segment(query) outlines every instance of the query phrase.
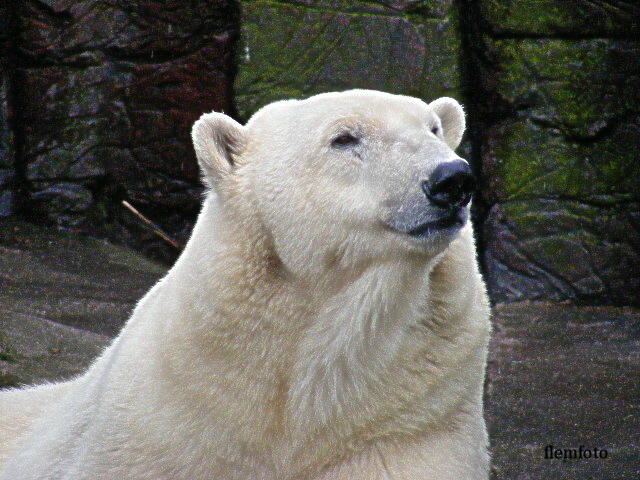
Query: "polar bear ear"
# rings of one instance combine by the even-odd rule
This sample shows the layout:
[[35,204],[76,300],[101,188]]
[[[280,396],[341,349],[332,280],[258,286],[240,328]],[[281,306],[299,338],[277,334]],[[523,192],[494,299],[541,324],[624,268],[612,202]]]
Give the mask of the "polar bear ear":
[[442,97],[433,101],[429,105],[440,119],[441,119],[444,139],[447,144],[451,149],[455,150],[460,143],[465,129],[465,115],[462,107],[455,99],[447,97]]
[[243,126],[223,113],[212,112],[201,116],[194,124],[192,130],[192,139],[197,159],[205,177],[205,181],[213,188],[222,178],[232,173],[236,165],[236,157],[243,152],[245,141],[245,132]]

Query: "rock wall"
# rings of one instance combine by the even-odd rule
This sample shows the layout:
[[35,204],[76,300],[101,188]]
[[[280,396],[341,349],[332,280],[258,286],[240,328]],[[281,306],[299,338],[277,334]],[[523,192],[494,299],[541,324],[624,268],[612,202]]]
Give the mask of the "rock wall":
[[[211,109],[232,111],[233,52],[237,35],[238,9],[235,3],[226,1],[122,0],[27,0],[20,2],[5,2],[3,20],[11,25],[2,41],[9,47],[3,61],[8,67],[2,81],[0,114],[10,128],[3,128],[3,153],[0,159],[0,211],[20,210],[27,218],[105,236],[160,256],[171,255],[170,248],[147,230],[119,203],[125,198],[176,237],[185,237],[198,210],[201,188],[189,138],[190,127],[200,114]],[[4,172],[11,163],[16,173],[11,179]],[[9,196],[20,200],[9,206]]]
[[427,2],[405,0],[385,1],[293,0],[271,1],[242,1],[242,41],[238,61],[239,69],[236,84],[236,100],[240,116],[245,119],[260,107],[277,99],[303,97],[326,91],[354,88],[368,88],[428,98],[445,95],[457,95],[459,80],[457,55],[459,48],[455,11],[451,0]]
[[[204,111],[223,110],[245,121],[260,106],[278,99],[303,97],[323,91],[356,87],[378,89],[432,99],[446,94],[464,100],[470,125],[460,153],[470,160],[481,181],[474,207],[480,256],[494,301],[509,301],[529,298],[568,299],[583,303],[640,304],[640,197],[635,185],[640,177],[640,7],[626,0],[579,1],[529,0],[270,0],[218,1],[29,0],[0,6],[0,42],[6,53],[0,60],[0,216],[18,212],[29,219],[104,236],[166,259],[177,253],[142,226],[119,202],[125,198],[178,239],[185,239],[197,211],[201,189],[188,134],[191,123]],[[235,48],[240,27],[243,39]]]
[[465,71],[475,157],[482,170],[479,222],[482,226],[483,260],[493,300],[506,301],[528,298],[568,299],[586,303],[637,304],[640,287],[640,198],[637,187],[640,171],[638,148],[640,138],[640,6],[633,2],[611,0],[595,2],[536,0],[461,1]]
[[12,127],[10,123],[10,96],[11,62],[8,54],[11,50],[11,40],[12,26],[10,21],[9,2],[1,2],[0,7],[0,52],[6,52],[0,55],[0,218],[14,213],[16,201],[15,168],[15,144]]

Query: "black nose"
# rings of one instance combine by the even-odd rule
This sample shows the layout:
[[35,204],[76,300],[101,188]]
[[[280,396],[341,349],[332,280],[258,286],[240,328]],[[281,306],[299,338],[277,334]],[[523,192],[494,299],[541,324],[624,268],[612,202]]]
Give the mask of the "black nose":
[[428,180],[422,182],[421,187],[429,200],[436,205],[443,208],[463,207],[469,203],[472,194],[475,188],[475,179],[469,166],[464,160],[454,160],[438,165]]

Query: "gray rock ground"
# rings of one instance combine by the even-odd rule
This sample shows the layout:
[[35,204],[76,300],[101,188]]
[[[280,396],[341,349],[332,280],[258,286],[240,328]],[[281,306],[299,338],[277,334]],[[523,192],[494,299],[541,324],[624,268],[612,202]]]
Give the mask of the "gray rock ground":
[[122,325],[141,296],[164,272],[163,268],[126,249],[95,239],[58,231],[4,218],[0,223],[0,386],[62,378],[81,372]]
[[[640,478],[640,310],[629,308],[599,307],[576,307],[569,304],[546,303],[521,303],[497,306],[494,310],[494,332],[491,345],[486,394],[487,415],[493,452],[494,480],[578,479],[583,480],[627,480]],[[544,459],[544,447],[550,444],[563,449],[583,447],[608,449],[608,459],[556,460]]]
[[[594,307],[576,307],[569,304],[521,303],[497,306],[494,310],[495,329],[491,345],[486,394],[487,413],[493,453],[493,480],[574,479],[623,480],[640,478],[640,311],[632,308]],[[126,319],[136,301],[165,271],[130,251],[93,239],[4,220],[0,226],[0,387],[69,377],[80,373],[108,342]],[[597,447],[608,451],[608,459],[552,460],[544,459],[544,447],[550,444],[558,448]]]

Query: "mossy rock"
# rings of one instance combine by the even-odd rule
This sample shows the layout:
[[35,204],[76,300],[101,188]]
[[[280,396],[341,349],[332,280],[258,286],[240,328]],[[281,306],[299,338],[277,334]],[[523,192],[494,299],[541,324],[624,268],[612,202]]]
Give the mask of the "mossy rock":
[[493,42],[498,67],[502,73],[496,81],[496,90],[516,111],[516,118],[509,118],[491,128],[487,133],[490,140],[483,170],[493,186],[484,194],[491,202],[531,197],[560,196],[565,198],[601,201],[638,198],[636,180],[640,175],[640,166],[634,146],[640,143],[640,75],[630,75],[633,65],[640,66],[640,43],[620,42],[601,39],[586,41],[534,40]]
[[488,213],[483,229],[486,271],[492,297],[498,301],[528,298],[569,299],[590,303],[640,304],[636,292],[640,287],[640,244],[631,233],[637,230],[637,219],[640,215],[640,193],[636,187],[640,174],[637,149],[640,139],[640,42],[621,39],[541,39],[519,38],[489,41],[495,75],[491,82],[495,93],[508,108],[508,113],[486,127],[483,133],[482,171],[485,179],[483,197]]
[[400,2],[406,10],[383,7],[381,2],[294,2],[244,1],[243,6],[241,48],[239,52],[239,69],[235,85],[236,99],[240,116],[245,120],[259,108],[276,100],[305,97],[321,92],[354,88],[367,88],[420,97],[429,100],[445,95],[458,96],[459,81],[458,62],[459,41],[456,29],[455,10],[446,2],[434,2],[434,11],[416,10],[416,2]]
[[640,289],[640,245],[636,237],[629,234],[635,229],[640,203],[623,201],[599,204],[576,200],[524,199],[498,204],[492,207],[484,227],[486,246],[485,263],[487,280],[494,301],[512,301],[530,298],[562,300],[567,299],[583,303],[638,304],[637,293]]
[[632,38],[640,33],[640,6],[630,1],[611,0],[599,2],[590,2],[570,0],[561,1],[553,0],[484,0],[479,3],[485,21],[494,35],[509,36],[569,36],[586,38],[595,36],[604,37],[614,37],[625,36]]

